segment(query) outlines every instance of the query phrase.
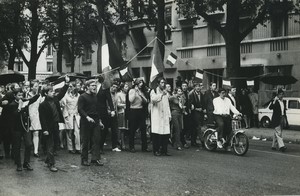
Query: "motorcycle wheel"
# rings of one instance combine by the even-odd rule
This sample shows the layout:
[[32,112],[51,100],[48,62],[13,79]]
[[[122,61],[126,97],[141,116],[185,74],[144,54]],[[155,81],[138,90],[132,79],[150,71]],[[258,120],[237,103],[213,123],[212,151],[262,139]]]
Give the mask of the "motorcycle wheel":
[[207,130],[207,132],[205,134],[203,140],[204,138],[204,144],[205,148],[209,151],[212,151],[216,149],[217,147],[216,140],[212,139],[212,137],[215,137],[213,130]]
[[232,146],[235,154],[239,156],[242,156],[246,154],[248,150],[249,146],[249,141],[247,136],[243,133],[237,133],[233,138]]

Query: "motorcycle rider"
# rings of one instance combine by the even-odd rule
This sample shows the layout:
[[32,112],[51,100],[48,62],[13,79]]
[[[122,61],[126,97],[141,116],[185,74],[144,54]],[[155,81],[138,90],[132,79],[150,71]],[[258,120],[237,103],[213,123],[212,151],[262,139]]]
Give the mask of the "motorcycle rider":
[[235,115],[241,115],[241,114],[232,104],[229,98],[225,97],[226,93],[226,91],[224,88],[220,88],[218,92],[220,96],[214,99],[213,100],[214,110],[213,112],[215,120],[217,124],[218,139],[217,144],[218,148],[222,148],[227,146],[226,144],[226,140],[223,138],[226,138],[231,134],[232,130],[230,111]]

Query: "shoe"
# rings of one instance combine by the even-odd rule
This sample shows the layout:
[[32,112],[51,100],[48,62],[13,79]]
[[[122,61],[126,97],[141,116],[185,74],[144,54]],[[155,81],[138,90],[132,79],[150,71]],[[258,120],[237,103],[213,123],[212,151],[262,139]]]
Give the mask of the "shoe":
[[81,163],[82,166],[90,166],[90,163],[86,160],[82,160]]
[[222,143],[221,141],[217,141],[217,147],[219,148],[223,148]]
[[142,152],[151,152],[151,150],[147,149],[143,149]]
[[74,150],[69,150],[68,152],[71,154],[75,154],[77,152]]
[[54,165],[50,165],[49,168],[50,171],[53,172],[57,172],[58,170]]
[[188,144],[184,144],[183,148],[188,149],[189,148]]
[[75,153],[76,154],[81,154],[80,150],[76,150]]
[[288,147],[284,146],[278,149],[282,152],[285,152],[287,148]]
[[162,155],[158,152],[154,152],[154,156],[160,156]]
[[99,160],[91,160],[91,163],[97,166],[104,166],[103,162],[102,162]]
[[227,141],[223,138],[221,138],[222,142],[222,144],[223,146],[226,142]]
[[120,149],[116,147],[117,148],[113,148],[112,151],[115,152],[121,152],[121,150]]
[[177,147],[176,150],[181,151],[182,151],[182,148],[181,147]]
[[34,153],[33,156],[37,158],[41,157],[40,156],[38,153]]
[[23,168],[29,171],[32,171],[33,169],[29,163],[24,163],[23,166]]
[[270,148],[275,151],[278,149],[275,147]]
[[165,156],[171,156],[171,154],[167,153],[163,153],[160,155]]
[[21,165],[17,166],[16,172],[17,171],[22,171],[23,169]]
[[135,153],[137,151],[133,148],[129,150],[131,153]]

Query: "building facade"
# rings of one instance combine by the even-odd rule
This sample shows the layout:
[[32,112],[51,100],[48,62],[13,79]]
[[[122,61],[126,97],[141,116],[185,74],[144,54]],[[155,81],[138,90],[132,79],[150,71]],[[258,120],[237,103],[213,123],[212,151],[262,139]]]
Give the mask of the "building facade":
[[[176,9],[177,5],[173,0],[167,0],[165,12],[166,30],[165,55],[165,61],[170,52],[175,53],[178,57],[176,64],[172,67],[166,63],[164,75],[169,83],[175,86],[175,81],[177,76],[190,80],[195,76],[195,70],[200,69],[205,71],[203,81],[204,86],[208,88],[210,82],[216,82],[218,87],[222,87],[222,81],[225,74],[226,64],[226,52],[224,40],[220,33],[210,26],[202,19],[197,20],[193,19],[187,19],[178,14]],[[300,80],[300,18],[299,14],[291,13],[285,16],[279,15],[274,17],[263,25],[258,25],[242,42],[240,47],[241,55],[241,63],[242,73],[241,77],[247,77],[251,80],[254,80],[254,87],[258,91],[261,105],[271,98],[272,93],[278,86],[264,84],[260,80],[261,76],[274,72],[280,72],[286,75],[291,75]],[[121,19],[117,24],[120,32],[114,33],[117,46],[119,47],[125,60],[130,61],[129,65],[131,66],[134,77],[144,77],[148,83],[151,70],[151,54],[153,47],[153,42],[151,42],[155,37],[155,33],[153,29],[149,30],[142,20],[136,19],[124,24]],[[90,49],[85,50],[82,57],[76,59],[75,66],[75,72],[80,72],[89,75],[97,74],[97,45],[93,45]],[[286,96],[299,97],[300,82],[294,84],[285,86]],[[211,15],[221,22],[226,22],[226,12],[219,12]],[[248,18],[245,16],[240,19],[240,28],[247,24]],[[65,61],[63,71],[67,72],[71,69]],[[144,1],[144,7],[150,1]]]

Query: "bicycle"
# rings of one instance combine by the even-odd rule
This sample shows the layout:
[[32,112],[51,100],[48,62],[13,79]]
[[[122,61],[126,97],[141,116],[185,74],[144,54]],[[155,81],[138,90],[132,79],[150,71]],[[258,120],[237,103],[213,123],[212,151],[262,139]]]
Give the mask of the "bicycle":
[[[242,117],[235,117],[233,118],[232,119],[232,132],[228,138],[227,137],[227,142],[229,139],[229,143],[228,147],[232,148],[235,154],[239,156],[242,156],[246,154],[248,150],[249,146],[249,140],[247,136],[246,135],[244,130],[242,130],[241,121]],[[213,151],[217,149],[218,148],[217,144],[218,138],[218,133],[216,129],[218,127],[214,124],[212,125],[206,125],[209,127],[205,130],[204,135],[204,147],[209,151]]]

